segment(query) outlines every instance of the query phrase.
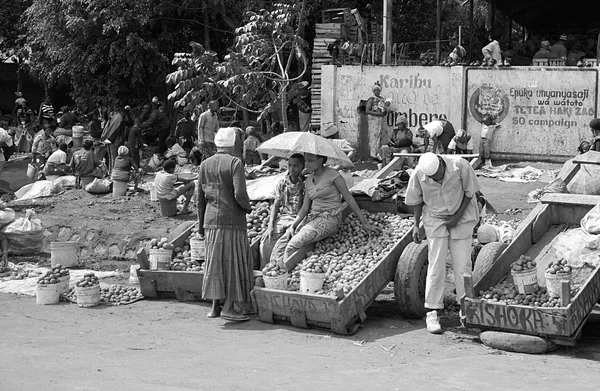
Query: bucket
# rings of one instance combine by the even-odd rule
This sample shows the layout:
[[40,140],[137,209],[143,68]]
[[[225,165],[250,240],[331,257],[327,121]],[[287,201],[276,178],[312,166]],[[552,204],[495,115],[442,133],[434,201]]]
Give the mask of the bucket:
[[59,303],[59,284],[54,284],[42,285],[37,285],[36,298],[36,304],[44,305],[55,304]]
[[300,293],[315,293],[322,289],[325,279],[326,273],[316,273],[301,271],[300,274]]
[[28,165],[27,172],[26,174],[28,178],[35,181],[36,179],[37,181],[38,172],[38,167],[30,163]]
[[[273,277],[263,275],[263,279],[265,286],[265,288],[270,289],[287,290],[289,276],[289,272],[279,276]],[[322,282],[321,285],[322,287]]]
[[140,268],[140,265],[131,265],[130,268],[130,274],[129,283],[132,284],[139,284],[139,280],[137,272]]
[[59,288],[59,294],[67,294],[69,293],[70,285],[70,276],[68,275],[59,278],[59,284],[58,282]]
[[149,190],[150,194],[150,201],[153,202],[157,202],[158,200],[158,198],[154,184],[155,183],[148,183],[147,186]]
[[549,295],[553,297],[560,297],[561,287],[561,281],[567,280],[571,283],[572,276],[572,272],[565,273],[561,273],[553,274],[545,272],[546,287]]
[[51,258],[51,265],[53,268],[56,264],[60,264],[64,267],[70,267],[76,265],[78,260],[77,253],[77,242],[50,242]]
[[204,240],[196,239],[195,238],[190,240],[190,255],[193,261],[194,260],[205,260],[205,242]]
[[177,199],[175,198],[171,200],[163,199],[159,199],[161,210],[162,215],[168,217],[177,215]]
[[72,134],[73,146],[74,148],[78,148],[82,147],[83,141],[84,127],[82,126],[73,126],[72,129]]
[[101,291],[100,289],[100,285],[95,285],[90,287],[76,287],[77,304],[81,307],[92,307],[97,306],[100,302],[100,295]]
[[516,285],[519,293],[522,294],[534,293],[538,289],[537,274],[537,268],[533,268],[523,272],[523,271],[519,272],[511,271],[515,285]]
[[158,249],[150,249],[148,255],[150,266],[150,270],[167,270],[170,263],[172,259],[172,250]]
[[113,181],[113,185],[112,196],[115,197],[125,196],[127,191],[127,183],[125,182]]

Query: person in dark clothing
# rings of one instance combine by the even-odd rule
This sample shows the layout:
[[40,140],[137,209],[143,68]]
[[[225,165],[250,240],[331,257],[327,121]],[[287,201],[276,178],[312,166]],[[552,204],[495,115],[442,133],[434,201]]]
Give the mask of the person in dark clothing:
[[100,139],[102,132],[101,122],[96,110],[94,110],[86,115],[89,121],[87,127],[87,129],[91,137],[95,139]]
[[130,128],[127,141],[125,145],[128,147],[130,155],[134,161],[139,167],[140,164],[140,151],[143,147],[142,136],[142,132],[140,127],[141,121],[140,117],[136,117],[133,122],[133,126]]
[[195,141],[196,125],[195,127],[194,121],[191,120],[191,115],[189,111],[185,110],[183,114],[185,116],[177,122],[176,127],[175,134],[175,138],[180,145],[188,152],[193,148]]
[[159,108],[155,108],[150,104],[145,104],[143,110],[143,115],[147,115],[148,119],[143,122],[140,126],[142,129],[151,128],[155,137],[158,139],[158,153],[164,153],[167,149],[166,140],[170,133],[170,127],[171,123],[164,113],[157,109]]
[[236,135],[235,143],[234,147],[233,156],[243,159],[243,151],[244,147],[245,133],[241,127],[241,123],[238,121],[234,121],[230,123],[230,127],[234,128]]
[[80,121],[78,117],[70,110],[68,106],[63,106],[60,110],[64,112],[60,118],[60,126],[65,129],[72,129],[73,126],[77,125]]

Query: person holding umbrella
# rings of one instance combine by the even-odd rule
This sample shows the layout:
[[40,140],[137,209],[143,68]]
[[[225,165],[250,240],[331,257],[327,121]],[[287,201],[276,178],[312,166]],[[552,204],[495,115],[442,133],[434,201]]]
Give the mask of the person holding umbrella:
[[369,224],[352,196],[344,179],[337,170],[325,166],[326,163],[337,164],[348,167],[354,165],[342,150],[322,137],[305,132],[289,132],[266,141],[258,148],[259,152],[282,157],[286,157],[296,153],[304,153],[305,161],[305,167],[309,174],[305,182],[305,193],[303,202],[296,218],[283,236],[276,242],[271,255],[270,261],[285,265],[290,256],[301,247],[324,239],[336,233],[341,225],[343,205],[342,200],[346,201],[351,210],[357,215],[364,228],[369,234],[378,230]]

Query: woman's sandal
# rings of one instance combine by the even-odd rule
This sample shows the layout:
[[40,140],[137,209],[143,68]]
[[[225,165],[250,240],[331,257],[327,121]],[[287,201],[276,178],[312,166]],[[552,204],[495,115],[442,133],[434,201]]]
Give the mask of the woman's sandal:
[[225,315],[221,314],[221,318],[227,321],[236,322],[240,322],[249,321],[250,319],[250,317],[243,315],[233,316]]

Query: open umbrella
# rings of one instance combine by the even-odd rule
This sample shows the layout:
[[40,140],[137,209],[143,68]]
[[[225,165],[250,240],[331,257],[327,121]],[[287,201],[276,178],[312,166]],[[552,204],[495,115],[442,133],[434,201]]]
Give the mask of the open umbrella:
[[307,132],[287,132],[274,137],[260,145],[257,149],[258,152],[283,158],[287,158],[296,153],[308,153],[328,157],[327,163],[331,165],[338,165],[349,168],[354,166],[352,162],[348,157],[343,150],[327,139],[317,135]]

